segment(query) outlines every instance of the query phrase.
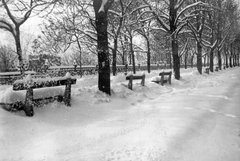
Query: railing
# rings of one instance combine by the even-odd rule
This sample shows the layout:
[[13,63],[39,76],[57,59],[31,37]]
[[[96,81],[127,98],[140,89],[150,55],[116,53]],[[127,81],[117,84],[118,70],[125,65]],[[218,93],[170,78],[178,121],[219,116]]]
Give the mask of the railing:
[[[83,75],[81,76],[88,75],[94,75],[98,73],[98,67],[96,66],[82,66],[81,68],[78,66],[52,66],[47,69],[43,71],[40,73],[33,72],[31,73],[26,72],[26,74],[33,74],[34,79],[35,78],[54,77],[60,77],[65,76],[68,71],[72,76],[78,76]],[[20,72],[10,72],[6,73],[1,73],[0,76],[0,84],[11,84],[17,79],[22,79],[22,77],[20,74]],[[133,66],[131,65],[117,65],[116,73],[123,73],[133,71]],[[150,70],[151,68],[151,70],[170,69],[170,65],[168,64],[151,64]],[[137,70],[135,71],[147,71],[147,65],[136,65],[135,69]],[[181,68],[184,68],[184,65],[181,65]],[[112,72],[112,66],[111,69],[111,74]],[[188,67],[191,67],[189,64]],[[196,65],[193,66],[196,67]]]
[[[64,76],[67,72],[71,73],[72,76],[77,75],[93,75],[98,73],[98,67],[96,66],[83,66],[80,68],[81,67],[67,66],[51,66],[47,71],[47,72],[51,77],[56,76]],[[116,73],[121,73],[126,72],[133,71],[133,66],[131,65],[117,65]],[[165,68],[169,69],[170,67],[170,65],[161,64],[157,65],[158,64],[152,64],[150,68],[152,69],[150,70],[156,70]],[[138,65],[135,67],[136,71],[146,71],[147,69],[147,65]],[[112,74],[112,67],[110,67],[111,72]]]

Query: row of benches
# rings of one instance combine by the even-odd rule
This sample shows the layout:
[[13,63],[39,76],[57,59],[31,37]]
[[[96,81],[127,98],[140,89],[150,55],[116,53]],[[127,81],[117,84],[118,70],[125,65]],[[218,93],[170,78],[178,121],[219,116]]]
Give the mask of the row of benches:
[[[71,78],[71,76],[69,72],[65,77],[61,77],[52,79],[39,78],[41,79],[33,79],[31,75],[27,75],[29,76],[24,80],[19,80],[14,82],[13,85],[13,90],[16,91],[22,90],[26,90],[26,94],[25,101],[24,103],[20,103],[18,102],[15,104],[10,105],[16,108],[22,108],[27,116],[33,116],[34,114],[33,107],[36,103],[37,102],[41,100],[42,99],[34,99],[33,94],[33,89],[43,88],[48,87],[62,86],[65,85],[65,91],[63,96],[61,95],[54,96],[50,98],[41,98],[44,99],[56,100],[60,102],[64,102],[66,106],[71,106],[70,99],[71,101],[71,86],[72,84],[76,84],[76,78]],[[167,82],[171,84],[172,71],[168,72],[162,72],[158,74],[160,75],[151,81],[162,85]],[[141,75],[135,75],[131,74],[126,76],[126,80],[129,80],[128,87],[128,88],[132,90],[133,88],[133,80],[141,80],[141,85],[144,86],[145,84],[145,74]],[[209,67],[208,69],[207,67],[205,72],[209,74]],[[218,71],[218,67],[216,67],[214,71]]]
[[[64,102],[66,106],[71,106],[70,99],[71,101],[71,86],[72,84],[76,84],[76,78],[71,78],[70,74],[68,74],[64,77],[54,78],[45,79],[47,78],[41,78],[35,79],[33,76],[29,75],[24,79],[22,80],[18,80],[13,83],[13,91],[15,91],[26,90],[25,101],[23,102],[16,102],[8,104],[4,104],[9,106],[6,110],[14,111],[23,110],[27,116],[33,116],[34,112],[33,108],[34,106],[38,106],[38,103],[43,100],[49,100],[49,102],[56,100],[60,102]],[[41,98],[35,98],[34,100],[34,89],[36,89],[50,87],[62,86],[65,85],[65,91],[63,95],[56,95],[51,97]],[[141,79],[141,85],[144,86],[145,84],[145,76],[144,74],[142,75],[130,75],[126,76],[126,80],[129,80],[128,88],[132,90],[133,82],[133,80],[140,79]],[[161,77],[157,80],[156,80],[152,82],[161,83],[161,86],[162,85],[167,82],[171,83],[171,78],[172,72],[162,72],[158,75]]]
[[[159,84],[160,82],[162,86],[165,83],[169,82],[170,85],[171,83],[171,79],[172,73],[171,71],[169,72],[163,72],[159,73],[159,77],[155,77],[155,79],[151,81],[157,83]],[[132,90],[133,88],[132,89],[133,84],[133,80],[139,80],[140,78],[141,82],[141,85],[144,86],[145,84],[145,74],[141,75],[135,75],[131,74],[131,75],[126,76],[126,80],[129,80],[128,87],[128,88]]]
[[[208,67],[206,68],[205,69],[205,73],[209,74],[210,70],[210,68]],[[215,68],[216,73],[217,72],[219,71],[219,67],[217,65]],[[226,68],[226,66],[223,66],[224,71]]]

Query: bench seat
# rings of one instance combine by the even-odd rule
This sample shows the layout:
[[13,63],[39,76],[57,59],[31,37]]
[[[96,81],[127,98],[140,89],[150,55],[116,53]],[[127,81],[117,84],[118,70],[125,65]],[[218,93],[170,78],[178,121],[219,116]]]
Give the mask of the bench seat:
[[[30,75],[25,79],[15,81],[13,85],[13,90],[15,91],[26,90],[26,96],[25,98],[23,110],[24,110],[27,116],[33,116],[34,114],[33,107],[35,102],[46,99],[56,99],[61,102],[62,100],[67,106],[71,106],[70,102],[71,96],[71,84],[76,84],[76,78],[71,78],[69,73],[66,73],[68,74],[64,77],[58,78],[45,79],[47,78],[37,79],[32,79]],[[62,86],[65,85],[65,90],[63,95],[52,96],[42,95],[42,98],[40,98],[34,99],[34,96],[33,89],[46,88],[60,86]]]

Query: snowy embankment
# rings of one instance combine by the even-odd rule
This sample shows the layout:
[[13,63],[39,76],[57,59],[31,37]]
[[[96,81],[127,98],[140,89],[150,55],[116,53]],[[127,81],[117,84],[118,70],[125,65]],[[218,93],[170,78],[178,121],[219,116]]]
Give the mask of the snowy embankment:
[[[127,88],[128,82],[123,74],[111,78],[112,95],[108,96],[97,90],[97,76],[87,76],[77,80],[77,84],[72,86],[72,107],[67,107],[60,103],[54,102],[39,108],[34,109],[35,115],[30,118],[25,116],[24,112],[11,113],[0,108],[0,160],[30,160],[54,160],[58,161],[65,160],[82,160],[87,161],[106,160],[118,160],[122,161],[131,160],[137,161],[168,160],[205,160],[238,160],[240,157],[240,126],[239,122],[240,115],[240,111],[238,107],[240,103],[240,67],[213,73],[201,75],[197,73],[196,69],[181,70],[181,81],[172,80],[172,85],[166,84],[163,86],[151,82],[152,78],[157,76],[160,71],[154,71],[150,74],[146,73],[146,83],[143,88],[140,84],[141,80],[133,80],[133,92]],[[0,101],[9,101],[13,99],[8,97],[7,92],[11,93],[11,86],[0,86]],[[13,95],[14,98],[19,97]]]

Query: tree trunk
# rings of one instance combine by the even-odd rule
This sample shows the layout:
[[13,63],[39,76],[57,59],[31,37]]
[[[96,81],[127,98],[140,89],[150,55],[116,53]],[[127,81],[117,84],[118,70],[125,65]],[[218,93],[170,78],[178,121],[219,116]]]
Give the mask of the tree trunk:
[[[222,33],[221,29],[222,25],[222,14],[219,13],[218,16],[217,31],[217,38],[219,43],[223,42],[222,41]],[[221,69],[222,63],[221,56],[221,52],[219,46],[217,50],[218,60],[218,65],[220,71]],[[219,9],[222,9],[222,0],[218,0],[218,5]]]
[[127,57],[126,59],[127,56],[127,53],[125,48],[123,48],[122,62],[122,65],[125,65],[127,63],[126,61]]
[[185,68],[186,70],[187,68],[187,59],[188,55],[186,51],[184,60]]
[[108,23],[107,16],[107,12],[113,2],[113,0],[111,1],[108,0],[104,7],[100,7],[103,5],[102,2],[103,1],[95,0],[94,1],[93,3],[95,14],[96,21],[95,19],[97,34],[97,45],[98,61],[99,75],[98,86],[99,90],[110,95],[111,94],[110,83],[110,63],[109,59],[108,40],[108,36],[107,29]]
[[218,52],[218,65],[220,71],[222,68],[222,63],[221,52],[219,48],[217,52]]
[[206,67],[206,58],[208,57],[204,56],[204,62],[203,66]]
[[231,69],[232,67],[232,56],[230,56],[229,59],[229,65]]
[[177,40],[172,40],[172,45],[173,61],[173,67],[175,75],[175,79],[180,80],[180,58],[178,54],[178,44]]
[[130,38],[130,49],[132,61],[133,71],[134,74],[136,74],[135,62],[135,58],[134,54],[133,45],[132,46],[133,42],[133,38],[131,36]]
[[214,72],[214,53],[212,49],[210,49],[210,71],[213,72]]
[[132,64],[132,56],[131,49],[131,45],[129,45],[130,49],[130,53],[128,53],[128,62],[131,66]]
[[225,55],[226,59],[226,68],[228,68],[228,55],[227,54]]
[[233,45],[231,43],[230,48],[230,52],[229,61],[229,65],[232,69],[232,61],[233,49]]
[[20,70],[21,74],[24,74],[24,67],[22,53],[21,45],[20,36],[20,28],[18,27],[16,27],[15,31],[16,31],[15,35],[13,35],[15,40],[16,48],[19,62]]
[[201,43],[197,42],[197,52],[198,50],[197,57],[197,68],[199,73],[202,74],[202,47]]
[[118,44],[117,39],[114,39],[114,49],[111,51],[113,51],[113,55],[112,66],[113,76],[116,76],[116,69],[117,71],[116,66],[116,62],[117,48],[117,42]]
[[175,77],[175,79],[180,80],[180,58],[178,54],[178,43],[177,36],[175,32],[177,28],[176,23],[175,25],[175,21],[177,17],[177,9],[175,8],[177,1],[173,0],[170,0],[170,2],[169,7],[170,7],[169,11],[169,15],[170,19],[169,17],[170,29],[170,34],[172,35],[171,38],[172,48],[173,64],[174,71]]
[[147,45],[147,50],[148,48],[147,55],[147,65],[148,73],[152,72],[151,71],[151,56],[150,51],[151,53],[150,48],[150,43],[148,39],[146,37]]

